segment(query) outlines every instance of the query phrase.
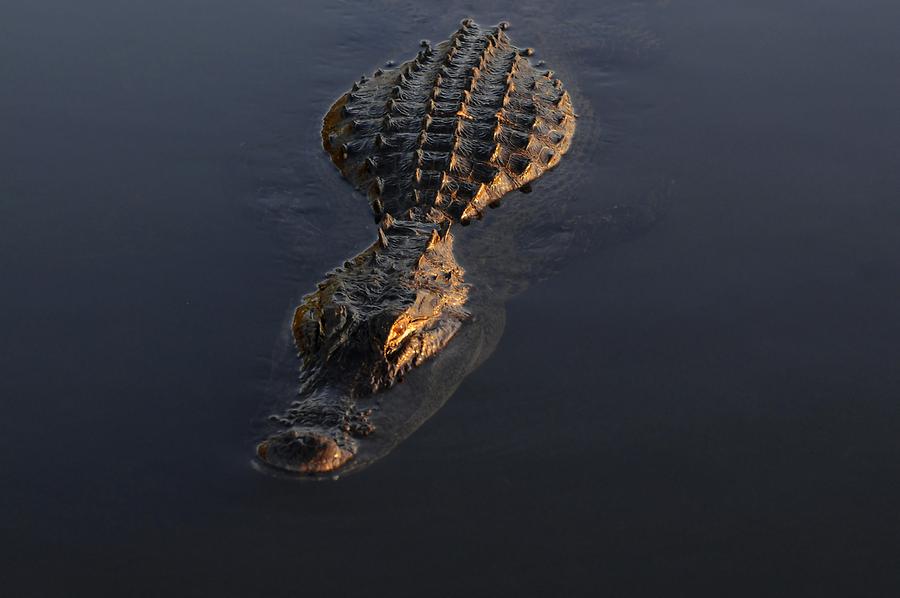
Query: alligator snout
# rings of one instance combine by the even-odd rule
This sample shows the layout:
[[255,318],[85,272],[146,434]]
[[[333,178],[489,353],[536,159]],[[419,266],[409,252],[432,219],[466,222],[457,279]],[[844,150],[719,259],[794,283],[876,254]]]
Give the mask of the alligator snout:
[[274,467],[288,471],[307,474],[326,473],[337,469],[353,457],[354,453],[350,448],[342,447],[336,439],[327,434],[306,428],[292,428],[271,436],[257,446],[257,455],[264,462]]

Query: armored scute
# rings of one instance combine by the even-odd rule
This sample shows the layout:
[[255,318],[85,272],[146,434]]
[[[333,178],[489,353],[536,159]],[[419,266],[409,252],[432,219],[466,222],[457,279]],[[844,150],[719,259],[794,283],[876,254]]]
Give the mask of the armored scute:
[[511,46],[503,24],[484,30],[467,18],[450,39],[433,47],[424,42],[416,57],[396,68],[364,77],[336,101],[324,119],[323,145],[342,174],[368,197],[379,225],[377,243],[330,274],[296,311],[291,329],[302,360],[300,399],[272,420],[284,428],[260,444],[257,453],[263,461],[278,468],[305,473],[323,473],[339,468],[356,454],[359,439],[375,432],[361,403],[367,396],[396,384],[406,372],[440,351],[464,324],[468,289],[452,251],[451,222],[468,223],[510,191],[520,189],[557,164],[570,145],[576,122],[571,100],[551,71],[535,69],[528,58],[533,51]]
[[467,19],[450,39],[433,47],[426,44],[415,58],[390,71],[377,71],[372,78],[364,78],[334,104],[326,117],[323,132],[324,146],[345,177],[359,188],[367,191],[376,216],[386,213],[396,216],[418,206],[434,207],[464,223],[480,216],[485,207],[532,181],[557,164],[569,147],[576,123],[570,97],[551,71],[535,69],[528,59],[531,49],[520,50],[510,44],[503,25],[485,30]]

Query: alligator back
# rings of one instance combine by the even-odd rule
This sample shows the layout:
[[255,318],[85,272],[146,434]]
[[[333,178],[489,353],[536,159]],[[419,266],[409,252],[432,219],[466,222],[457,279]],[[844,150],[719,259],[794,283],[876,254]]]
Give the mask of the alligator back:
[[396,216],[420,206],[435,207],[465,224],[508,192],[523,187],[557,164],[570,145],[576,122],[570,96],[550,70],[538,70],[530,61],[531,49],[520,50],[510,43],[503,24],[485,30],[467,18],[449,39],[433,47],[425,42],[416,57],[389,71],[377,70],[372,78],[364,77],[334,104],[324,120],[323,144],[337,167],[352,184],[367,193],[377,218],[386,213]]

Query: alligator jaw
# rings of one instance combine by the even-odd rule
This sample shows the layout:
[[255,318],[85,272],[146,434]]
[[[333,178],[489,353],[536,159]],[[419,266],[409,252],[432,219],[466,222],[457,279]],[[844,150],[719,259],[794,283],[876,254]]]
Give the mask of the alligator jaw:
[[257,455],[261,461],[274,468],[304,474],[318,474],[331,472],[341,467],[355,455],[355,443],[350,439],[343,439],[340,443],[329,434],[307,428],[298,427],[289,429],[272,435],[257,446]]

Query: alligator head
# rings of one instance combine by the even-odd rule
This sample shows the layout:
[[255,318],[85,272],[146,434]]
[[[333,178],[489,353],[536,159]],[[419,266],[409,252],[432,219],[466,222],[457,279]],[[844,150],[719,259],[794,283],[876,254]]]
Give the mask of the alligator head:
[[468,316],[465,306],[469,288],[463,281],[463,271],[453,256],[453,238],[449,219],[437,210],[411,210],[403,221],[386,214],[379,228],[379,241],[331,273],[295,311],[292,327],[295,343],[303,360],[301,396],[285,413],[272,419],[284,428],[262,442],[256,451],[261,460],[277,468],[304,473],[326,473],[339,467],[356,454],[356,440],[373,432],[365,411],[356,408],[356,399],[390,387],[402,379],[405,373],[422,363],[448,343]]

